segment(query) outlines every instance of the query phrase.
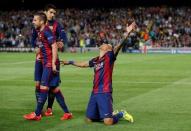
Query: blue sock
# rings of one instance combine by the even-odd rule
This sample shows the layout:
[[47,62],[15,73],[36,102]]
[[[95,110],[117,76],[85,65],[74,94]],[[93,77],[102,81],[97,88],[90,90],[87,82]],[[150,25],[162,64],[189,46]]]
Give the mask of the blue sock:
[[37,103],[37,107],[35,111],[35,114],[38,116],[41,114],[42,110],[47,98],[48,92],[48,90],[40,90],[38,99]]
[[56,99],[59,104],[65,113],[69,113],[69,111],[66,104],[63,96],[60,90],[59,91],[55,93]]
[[36,98],[36,102],[38,102],[38,99],[40,91],[40,86],[36,86],[35,91]]
[[123,113],[121,112],[117,113],[117,114],[113,116],[113,124],[117,123],[119,120],[119,119],[123,117]]
[[47,109],[50,108],[52,108],[54,101],[55,97],[55,93],[52,92],[52,90],[49,90],[48,93],[48,102]]

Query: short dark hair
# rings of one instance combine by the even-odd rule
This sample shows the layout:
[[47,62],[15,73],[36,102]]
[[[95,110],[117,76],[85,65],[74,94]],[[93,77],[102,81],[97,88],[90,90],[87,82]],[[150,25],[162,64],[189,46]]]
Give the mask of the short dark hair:
[[42,21],[44,21],[45,24],[47,21],[47,17],[45,13],[43,12],[37,12],[37,14],[36,12],[34,16],[37,15],[35,16],[39,16]]
[[44,9],[46,11],[50,10],[48,9],[52,9],[56,10],[56,6],[52,4],[47,4]]

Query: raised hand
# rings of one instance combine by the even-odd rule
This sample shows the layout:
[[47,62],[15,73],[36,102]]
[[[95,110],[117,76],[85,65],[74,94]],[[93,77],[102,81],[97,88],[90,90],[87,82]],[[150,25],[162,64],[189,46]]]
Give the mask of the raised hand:
[[128,26],[128,24],[126,28],[126,33],[125,37],[127,37],[129,33],[135,29],[137,25],[136,25],[135,21],[133,22]]

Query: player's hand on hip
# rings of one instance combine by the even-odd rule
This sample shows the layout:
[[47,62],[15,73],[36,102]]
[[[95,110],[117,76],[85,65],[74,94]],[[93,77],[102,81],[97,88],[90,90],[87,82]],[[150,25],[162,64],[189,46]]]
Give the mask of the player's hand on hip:
[[36,60],[41,60],[41,57],[39,52],[36,57]]

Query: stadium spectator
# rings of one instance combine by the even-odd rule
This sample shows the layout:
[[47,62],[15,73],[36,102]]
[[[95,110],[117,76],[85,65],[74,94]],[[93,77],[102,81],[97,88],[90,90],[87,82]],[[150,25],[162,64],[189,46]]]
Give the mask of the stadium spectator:
[[[191,47],[191,9],[188,7],[164,7],[144,7],[112,9],[82,9],[84,10],[76,9],[62,9],[58,10],[57,18],[59,22],[63,24],[68,35],[69,40],[67,44],[71,49],[71,50],[75,52],[75,47],[80,47],[80,36],[84,35],[85,41],[85,45],[88,47],[96,47],[96,35],[99,31],[103,31],[105,33],[111,44],[115,45],[120,42],[122,38],[121,38],[125,24],[129,19],[134,18],[139,28],[137,28],[137,32],[131,35],[132,39],[129,39],[129,43],[130,47],[135,48],[139,48],[139,43],[145,43],[150,45],[153,47]],[[8,11],[0,12],[0,47],[28,47],[31,45],[29,43],[32,25],[31,26],[32,15],[35,11],[25,10],[27,11]],[[24,44],[19,44],[22,42]],[[123,50],[126,51],[126,49]]]

